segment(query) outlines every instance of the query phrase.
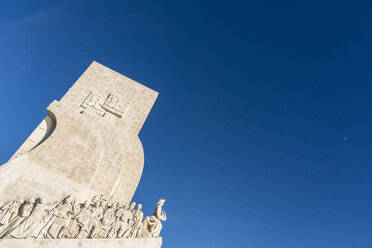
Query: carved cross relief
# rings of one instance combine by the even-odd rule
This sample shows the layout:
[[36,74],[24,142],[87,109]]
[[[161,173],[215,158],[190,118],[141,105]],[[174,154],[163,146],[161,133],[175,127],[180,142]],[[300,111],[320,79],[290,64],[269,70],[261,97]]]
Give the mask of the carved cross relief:
[[93,112],[102,117],[106,115],[106,113],[109,113],[116,116],[116,117],[121,118],[128,108],[130,104],[129,101],[125,101],[124,99],[120,99],[112,94],[107,94],[109,95],[105,98],[101,96],[96,94],[91,91],[85,99],[81,105],[81,107],[85,109],[89,109],[93,110]]

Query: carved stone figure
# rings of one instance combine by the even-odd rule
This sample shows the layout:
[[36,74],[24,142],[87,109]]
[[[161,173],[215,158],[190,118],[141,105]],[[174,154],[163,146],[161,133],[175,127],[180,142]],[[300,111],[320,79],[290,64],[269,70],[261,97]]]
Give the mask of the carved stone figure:
[[135,211],[136,202],[132,202],[131,204],[130,202],[129,209],[129,210],[132,214],[133,215]]
[[156,205],[156,208],[152,216],[148,217],[144,219],[142,228],[139,237],[144,238],[150,238],[159,237],[162,227],[162,221],[166,221],[166,213],[162,210],[163,204],[164,206],[165,201],[164,199],[160,199]]
[[143,214],[142,209],[142,205],[140,204],[138,204],[137,208],[134,213],[133,215],[133,219],[134,225],[133,223],[132,229],[130,235],[131,238],[136,238],[138,233],[142,226]]
[[43,237],[46,232],[45,228],[48,224],[50,219],[51,219],[51,215],[49,213],[49,209],[51,208],[51,204],[44,204],[40,198],[37,198],[34,203],[33,209],[30,215],[27,220],[28,224],[27,232],[24,233],[24,237],[28,237],[37,238],[42,235],[43,235]]
[[28,226],[28,220],[32,212],[34,206],[29,200],[25,200],[22,204],[19,209],[18,215],[9,225],[3,232],[0,237],[1,238],[7,237],[9,235],[14,238],[23,238],[26,236],[24,235],[27,230]]
[[70,196],[68,196],[59,204],[52,210],[50,214],[52,215],[51,218],[53,219],[51,224],[47,231],[49,237],[53,239],[60,238],[67,236],[67,233],[69,225],[74,213],[73,211],[72,200]]
[[17,216],[19,208],[19,202],[15,201],[11,201],[11,202],[4,204],[0,209],[0,232],[10,224],[14,219]]
[[131,228],[133,224],[133,215],[131,211],[130,210],[128,205],[124,205],[123,209],[123,213],[119,220],[120,224],[120,227],[117,233],[117,238],[128,238],[130,235]]
[[95,198],[93,198],[92,203],[90,206],[91,212],[92,210],[93,220],[92,218],[93,222],[92,231],[90,237],[93,238],[102,238],[101,234],[100,236],[101,226],[101,222],[104,215],[105,210],[104,207],[106,200],[105,201],[101,194],[101,196],[99,200],[95,200]]
[[106,238],[109,232],[113,226],[115,219],[115,209],[111,206],[109,206],[105,211],[102,219],[101,226],[100,237],[105,238]]
[[26,200],[21,204],[16,201],[9,202],[5,204],[0,204],[0,217],[2,222],[0,238],[27,239],[27,238],[40,239],[76,239],[105,238],[109,239],[118,238],[145,238],[158,237],[162,227],[161,221],[166,221],[166,213],[161,210],[165,200],[160,200],[152,216],[144,219],[144,215],[142,211],[142,205],[138,204],[135,210],[136,202],[124,205],[120,202],[107,204],[107,200],[101,196],[92,198],[90,205],[87,201],[81,204],[76,204],[72,197],[68,196],[63,199],[59,202],[45,203],[38,197],[33,202]]
[[86,203],[83,203],[81,207],[81,210],[77,217],[77,221],[79,226],[80,226],[80,229],[78,233],[77,238],[82,239],[86,238],[90,238],[90,236],[94,223],[94,222],[91,209],[89,207]]

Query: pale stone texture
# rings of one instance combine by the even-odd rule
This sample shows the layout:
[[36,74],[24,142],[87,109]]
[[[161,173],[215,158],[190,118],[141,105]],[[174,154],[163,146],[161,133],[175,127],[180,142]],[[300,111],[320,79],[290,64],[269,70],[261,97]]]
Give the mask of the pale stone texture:
[[157,202],[155,210],[153,214],[144,218],[142,210],[142,204],[137,204],[133,202],[129,205],[110,201],[102,195],[91,198],[93,199],[82,202],[77,202],[71,196],[52,202],[46,202],[42,199],[38,198],[33,201],[14,201],[3,203],[0,202],[0,239],[91,239],[153,238],[158,238],[162,229],[162,222],[166,220],[166,214],[163,210],[165,200],[161,199]]
[[12,240],[6,239],[0,240],[0,247],[3,248],[160,248],[162,245],[162,238],[155,238],[145,239],[137,238],[135,239],[79,239],[44,240],[20,239],[16,239]]
[[99,194],[107,195],[112,199],[126,203],[130,202],[138,185],[142,173],[144,162],[144,155],[141,142],[137,136],[157,97],[158,93],[94,61],[90,66],[61,100],[52,102],[47,109],[47,116],[14,155],[9,162],[0,167],[0,201],[4,202],[13,200],[32,199],[39,197],[47,201],[52,201],[70,194],[76,199],[87,199]]

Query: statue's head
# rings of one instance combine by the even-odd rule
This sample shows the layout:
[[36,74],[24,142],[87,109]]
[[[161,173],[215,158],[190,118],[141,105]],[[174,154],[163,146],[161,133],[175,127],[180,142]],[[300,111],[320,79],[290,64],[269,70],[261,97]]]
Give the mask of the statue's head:
[[132,211],[135,207],[136,206],[136,202],[132,202],[130,205],[130,210]]
[[165,202],[165,199],[161,199],[157,202],[157,206],[163,206]]
[[121,212],[119,208],[117,211],[116,209],[115,216],[115,217],[119,218],[120,220],[123,215],[123,213],[122,210]]
[[141,210],[142,208],[142,204],[138,204],[137,206],[137,210]]
[[19,202],[15,201],[13,202],[12,202],[10,206],[13,212],[17,210],[18,210]]
[[123,214],[119,217],[120,221],[124,222],[126,219],[124,214]]
[[108,199],[103,195],[100,196],[100,201],[103,207],[108,201]]
[[102,197],[101,195],[99,196],[94,196],[91,201],[91,204],[90,205],[94,207],[98,207],[101,203],[102,201]]
[[42,202],[41,197],[40,199],[39,197],[35,199],[34,204],[35,205],[42,204]]
[[84,202],[79,204],[81,209],[87,208],[87,201]]
[[69,195],[63,199],[62,202],[64,204],[71,204],[72,200],[72,197]]
[[119,202],[117,202],[116,205],[116,209],[123,208],[123,205]]
[[24,201],[20,207],[19,212],[19,216],[22,217],[26,217],[30,215],[33,209],[33,205],[29,200],[25,200],[27,201]]

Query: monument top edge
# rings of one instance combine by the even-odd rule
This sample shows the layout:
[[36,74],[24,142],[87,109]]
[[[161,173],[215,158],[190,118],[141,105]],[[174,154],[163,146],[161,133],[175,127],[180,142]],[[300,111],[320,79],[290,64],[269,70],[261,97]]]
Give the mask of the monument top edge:
[[120,125],[124,125],[130,128],[134,134],[138,134],[142,127],[146,119],[158,96],[158,92],[126,76],[103,65],[96,61],[93,61],[62,98],[60,102],[79,112],[91,113],[109,120]]
[[88,69],[91,67],[95,67],[99,68],[103,70],[105,70],[117,75],[122,78],[127,80],[134,84],[139,85],[137,86],[143,87],[149,90],[154,92],[157,96],[159,93],[159,92],[141,83],[140,83],[133,79],[115,70],[110,68],[95,60],[94,59],[88,67]]

